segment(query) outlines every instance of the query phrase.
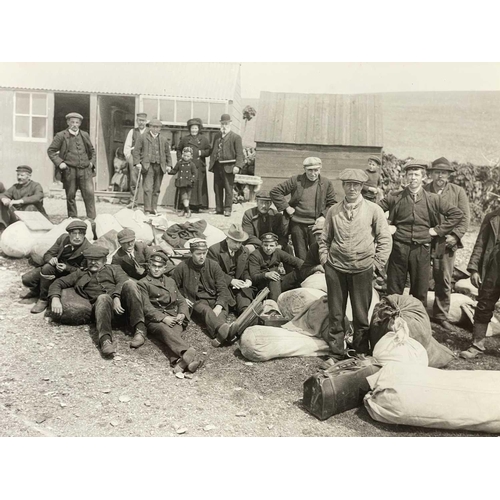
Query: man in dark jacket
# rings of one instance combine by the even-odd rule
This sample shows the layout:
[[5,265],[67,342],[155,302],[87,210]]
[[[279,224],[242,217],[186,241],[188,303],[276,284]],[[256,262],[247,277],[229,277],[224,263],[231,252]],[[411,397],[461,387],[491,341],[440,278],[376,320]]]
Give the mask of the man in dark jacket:
[[92,245],[86,238],[87,225],[84,221],[76,220],[70,223],[66,228],[67,232],[58,237],[56,241],[50,249],[44,254],[43,259],[45,264],[26,273],[22,277],[23,285],[29,288],[29,292],[22,297],[24,299],[38,297],[38,300],[31,310],[32,313],[41,313],[47,308],[48,302],[48,291],[53,280],[81,269],[84,263],[83,252]]
[[319,252],[319,241],[324,227],[325,219],[320,218],[315,223],[311,230],[316,240],[309,248],[304,262],[300,270],[301,280],[305,280],[307,277],[317,273],[325,273],[324,266],[321,264]]
[[389,211],[389,221],[393,238],[393,246],[388,264],[387,287],[387,294],[402,294],[406,283],[407,274],[410,274],[410,294],[426,305],[430,273],[430,250],[432,238],[445,236],[450,233],[462,222],[463,212],[438,195],[424,190],[422,185],[428,163],[418,160],[414,160],[403,166],[408,184],[404,189],[391,193],[377,204],[385,211]]
[[137,347],[143,343],[146,333],[142,305],[142,297],[136,282],[130,280],[126,273],[118,266],[106,264],[106,258],[109,252],[107,248],[96,245],[91,245],[82,253],[87,262],[87,269],[73,272],[67,276],[56,279],[49,288],[48,296],[51,303],[51,312],[56,318],[63,313],[63,305],[61,299],[63,289],[73,287],[76,293],[87,300],[92,304],[96,322],[98,336],[102,354],[107,356],[114,354],[116,350],[112,338],[112,325],[113,313],[121,317],[127,310],[130,326],[136,331],[130,347]]
[[84,117],[78,113],[68,113],[66,117],[68,129],[57,133],[47,151],[49,157],[55,166],[55,178],[61,180],[66,193],[68,217],[78,217],[75,197],[79,188],[85,204],[87,217],[93,220],[96,216],[94,190],[95,164],[96,160],[95,151],[88,133],[79,129]]
[[165,275],[169,261],[168,257],[163,251],[157,251],[150,256],[148,272],[146,276],[139,281],[138,285],[142,295],[143,309],[148,333],[156,336],[167,346],[171,363],[175,365],[174,373],[188,371],[193,373],[201,366],[202,362],[195,349],[189,346],[182,337],[182,333],[189,320],[189,309],[185,299],[180,293],[174,280]]
[[227,232],[227,238],[221,242],[211,246],[208,252],[208,257],[219,264],[224,273],[226,283],[233,299],[236,303],[236,309],[237,315],[241,315],[246,308],[250,305],[253,299],[252,281],[248,272],[248,266],[249,250],[242,245],[248,238],[248,234],[242,230],[240,225],[232,224]]
[[[136,115],[137,126],[129,131],[124,144],[123,152],[129,168],[130,190],[131,195],[134,196],[136,189],[139,169],[134,166],[133,153],[138,137],[147,133],[147,114],[142,112]],[[133,208],[131,202],[129,208]]]
[[216,201],[216,214],[223,214],[228,217],[231,215],[233,199],[233,193],[234,175],[239,173],[244,163],[244,157],[241,137],[231,130],[231,117],[227,114],[223,114],[220,121],[221,125],[221,132],[215,135],[211,151],[209,171],[213,172],[214,176],[214,189]]
[[188,306],[192,309],[193,319],[197,320],[206,325],[209,335],[215,340],[219,341],[213,345],[217,346],[230,337],[230,325],[226,323],[228,308],[235,304],[227,286],[224,273],[218,263],[211,259],[207,259],[208,248],[205,240],[195,239],[190,243],[191,256],[188,260],[181,263],[175,268],[172,276],[184,297],[186,298]]
[[479,289],[474,319],[473,334],[473,342],[469,349],[461,352],[460,356],[466,359],[474,359],[485,351],[485,341],[488,325],[493,315],[496,304],[500,298],[500,209],[496,209],[485,216],[481,225],[475,245],[471,255],[467,269],[471,274],[470,279],[472,284]]
[[[334,189],[330,180],[321,177],[320,173],[322,164],[321,159],[314,157],[310,157],[303,160],[304,174],[294,176],[273,188],[269,193],[278,211],[283,211],[285,220],[290,222],[288,231],[291,235],[296,257],[304,260],[310,245],[315,241],[310,229],[319,217],[325,217],[327,210],[336,203]],[[287,202],[284,197],[291,194],[291,199]]]
[[43,206],[43,201],[44,195],[42,186],[38,183],[31,180],[32,168],[27,165],[21,165],[16,168],[17,183],[5,191],[0,191],[0,227],[2,224],[6,227],[10,224],[16,222],[18,219],[13,211],[38,211],[48,218],[47,214]]
[[162,121],[154,119],[149,122],[149,131],[138,137],[133,152],[133,161],[137,168],[141,168],[141,172],[143,179],[144,201],[144,213],[156,214],[157,205],[163,176],[172,165],[172,161],[170,151],[170,146],[166,138],[161,135]]
[[433,316],[436,322],[440,323],[444,328],[450,331],[454,330],[453,325],[449,323],[448,318],[450,304],[452,284],[451,282],[454,266],[456,249],[463,248],[461,241],[468,229],[470,217],[469,201],[465,189],[455,184],[449,183],[448,179],[453,168],[447,158],[441,157],[433,162],[428,169],[432,182],[426,185],[424,189],[428,192],[437,194],[455,207],[459,208],[464,214],[462,220],[450,233],[443,237],[438,237],[433,240],[433,276],[435,283],[435,300],[433,306]]

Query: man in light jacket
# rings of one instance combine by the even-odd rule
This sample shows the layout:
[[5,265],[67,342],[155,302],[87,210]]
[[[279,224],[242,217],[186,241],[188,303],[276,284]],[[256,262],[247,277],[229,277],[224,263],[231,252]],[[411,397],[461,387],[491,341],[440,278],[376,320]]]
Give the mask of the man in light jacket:
[[344,200],[330,208],[326,215],[324,227],[319,243],[320,262],[324,266],[328,291],[329,319],[329,332],[327,341],[335,358],[342,359],[345,355],[344,338],[346,332],[344,322],[348,295],[351,299],[354,332],[353,347],[358,353],[365,354],[369,352],[369,327],[368,312],[371,304],[373,272],[384,274],[384,267],[393,247],[388,224],[381,208],[375,204],[363,198],[361,192],[363,185],[368,179],[367,173],[357,169],[346,169],[339,175],[345,194]]

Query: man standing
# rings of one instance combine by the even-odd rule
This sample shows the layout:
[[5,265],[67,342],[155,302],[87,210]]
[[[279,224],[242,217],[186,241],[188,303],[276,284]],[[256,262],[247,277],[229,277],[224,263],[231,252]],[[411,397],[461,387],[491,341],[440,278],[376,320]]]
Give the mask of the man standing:
[[0,218],[0,224],[6,227],[10,224],[18,220],[13,211],[38,211],[48,218],[47,214],[43,206],[43,199],[44,195],[42,186],[38,183],[31,180],[32,168],[26,165],[21,165],[16,168],[17,183],[7,190],[0,193],[0,201],[1,205]]
[[[322,163],[320,159],[315,157],[308,157],[303,161],[304,173],[292,177],[286,181],[274,187],[270,192],[270,196],[278,211],[284,211],[285,223],[289,222],[288,231],[291,235],[296,257],[305,260],[310,245],[315,241],[310,229],[319,217],[324,217],[328,209],[336,203],[334,189],[331,181],[326,178],[322,178],[320,174]],[[287,202],[284,197],[291,194],[291,199]]]
[[144,203],[144,212],[155,215],[163,176],[172,165],[169,142],[160,133],[162,126],[162,121],[154,119],[149,122],[149,131],[137,137],[133,153],[133,161],[137,168],[141,168],[141,172],[143,177]]
[[393,238],[393,247],[389,260],[387,280],[387,294],[402,294],[406,283],[407,274],[410,274],[410,294],[422,302],[426,307],[430,273],[430,249],[432,237],[443,237],[450,233],[462,222],[463,212],[438,195],[424,190],[422,186],[427,166],[426,162],[413,160],[403,167],[408,185],[403,189],[389,194],[378,203],[384,211],[389,211],[389,221]]
[[321,218],[316,221],[311,230],[316,240],[309,248],[304,262],[300,270],[301,280],[305,280],[309,276],[318,273],[325,273],[324,267],[321,263],[319,249],[319,244],[323,230],[325,219]]
[[85,204],[87,217],[93,220],[96,216],[93,179],[96,175],[95,166],[95,151],[88,133],[80,129],[84,117],[78,113],[68,113],[66,117],[68,129],[57,133],[47,151],[49,157],[55,166],[55,178],[62,181],[66,196],[68,217],[78,218],[77,207],[75,197],[79,188]]
[[444,328],[450,331],[455,330],[448,320],[448,315],[450,306],[451,288],[451,282],[455,259],[455,253],[458,248],[463,248],[461,239],[467,231],[470,219],[469,203],[466,192],[462,187],[448,182],[449,177],[454,168],[446,158],[442,157],[433,162],[428,169],[432,182],[423,188],[428,192],[437,194],[455,207],[459,208],[464,214],[462,220],[452,231],[444,237],[435,238],[433,242],[433,276],[435,283],[435,300],[433,306],[433,316],[436,322],[440,323]]
[[138,113],[136,116],[137,126],[129,131],[126,138],[124,146],[124,155],[129,167],[130,191],[131,195],[134,196],[137,184],[139,169],[134,167],[133,152],[135,145],[139,136],[142,136],[146,131],[147,117],[147,113]]
[[230,217],[232,211],[234,175],[239,173],[244,163],[244,157],[241,136],[231,130],[231,118],[229,114],[223,114],[220,121],[221,125],[221,132],[215,134],[211,152],[209,171],[213,172],[214,176],[214,189],[216,201],[216,213]]
[[348,296],[351,300],[354,332],[353,347],[358,353],[365,354],[369,353],[369,328],[368,313],[372,298],[372,281],[374,272],[383,273],[385,264],[391,252],[392,243],[389,228],[383,212],[377,205],[364,199],[361,193],[363,185],[368,179],[367,173],[357,169],[346,169],[339,175],[345,194],[344,200],[328,210],[319,244],[320,260],[325,269],[328,293],[329,319],[329,331],[327,341],[335,358],[341,359],[346,355],[344,346],[345,328],[344,321]]

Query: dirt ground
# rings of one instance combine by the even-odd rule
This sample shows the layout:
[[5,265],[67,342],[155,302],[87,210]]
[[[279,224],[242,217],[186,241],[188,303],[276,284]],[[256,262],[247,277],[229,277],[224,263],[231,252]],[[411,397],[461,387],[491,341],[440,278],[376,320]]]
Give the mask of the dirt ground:
[[[178,379],[174,376],[161,346],[149,340],[138,350],[129,349],[130,332],[113,331],[119,348],[113,360],[102,358],[95,342],[95,332],[92,326],[69,327],[50,322],[42,315],[30,314],[31,303],[23,304],[18,297],[23,288],[19,277],[31,267],[25,259],[10,259],[0,254],[0,331],[2,335],[2,354],[0,365],[0,436],[335,436],[462,436],[479,434],[427,430],[412,427],[384,425],[373,421],[362,407],[320,422],[304,410],[301,404],[303,381],[314,372],[322,359],[316,358],[281,359],[262,363],[251,363],[244,359],[236,346],[219,349],[212,348],[206,334],[192,322],[185,333],[186,339],[206,355],[206,365],[191,378]],[[499,337],[489,340],[489,352],[477,362],[469,363],[456,359],[449,369],[500,369]],[[435,327],[435,337],[457,352],[469,346],[470,332],[463,330],[454,334]],[[246,206],[238,205],[231,218],[201,214],[209,222],[225,230],[232,221],[240,221]],[[65,210],[65,201],[48,199],[46,207],[54,222],[61,220]],[[98,213],[114,213],[123,206],[98,203]],[[469,252],[476,235],[472,233],[467,236],[465,253]],[[177,220],[170,210],[166,216]],[[84,210],[79,202],[80,214]]]

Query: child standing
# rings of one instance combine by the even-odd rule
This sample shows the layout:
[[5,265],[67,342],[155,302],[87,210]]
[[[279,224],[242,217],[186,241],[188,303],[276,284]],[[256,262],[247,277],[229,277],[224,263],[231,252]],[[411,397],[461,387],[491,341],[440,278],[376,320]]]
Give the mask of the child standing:
[[368,159],[368,167],[365,171],[368,176],[368,181],[364,183],[362,190],[362,196],[366,199],[375,203],[376,203],[380,200],[379,191],[380,179],[381,175],[380,172],[380,168],[382,163],[381,159],[377,156],[370,156]]
[[181,159],[177,162],[174,168],[167,168],[168,175],[173,175],[177,174],[177,178],[175,180],[175,185],[177,189],[176,200],[181,200],[183,207],[183,213],[188,219],[191,215],[190,207],[189,207],[192,188],[195,182],[197,173],[197,169],[195,164],[192,160],[193,156],[193,151],[191,147],[185,147],[182,151]]

